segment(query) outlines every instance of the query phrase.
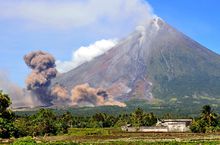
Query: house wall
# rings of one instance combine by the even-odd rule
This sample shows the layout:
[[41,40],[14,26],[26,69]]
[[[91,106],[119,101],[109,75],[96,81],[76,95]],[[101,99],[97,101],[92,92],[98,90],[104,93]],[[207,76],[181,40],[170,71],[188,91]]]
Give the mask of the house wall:
[[144,132],[168,132],[168,128],[166,127],[140,127],[139,131]]
[[138,127],[140,128],[136,127],[128,127],[124,126],[120,128],[123,130],[121,131],[134,132],[168,132],[168,128],[166,127]]
[[166,122],[161,124],[164,126],[167,126],[168,130],[168,132],[185,132],[190,131],[189,125],[188,127],[186,124],[186,122]]
[[135,132],[139,130],[139,128],[135,127],[131,127],[123,126],[121,127],[122,131],[133,132]]

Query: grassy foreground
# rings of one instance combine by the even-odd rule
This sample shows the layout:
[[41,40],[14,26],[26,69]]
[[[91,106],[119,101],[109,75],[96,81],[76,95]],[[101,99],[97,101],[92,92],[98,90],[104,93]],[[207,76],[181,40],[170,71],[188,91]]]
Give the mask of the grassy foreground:
[[83,129],[75,128],[70,128],[68,134],[56,136],[33,137],[28,137],[16,139],[6,140],[2,140],[2,144],[10,144],[21,145],[30,144],[28,145],[35,144],[54,144],[58,145],[77,144],[87,145],[94,144],[99,145],[97,144],[110,145],[146,145],[144,144],[151,145],[177,145],[181,144],[186,145],[220,145],[220,133],[208,133],[204,134],[186,133],[148,133],[134,132],[130,133],[126,132],[122,132],[120,129],[110,128],[104,128],[106,129],[98,128],[87,128]]

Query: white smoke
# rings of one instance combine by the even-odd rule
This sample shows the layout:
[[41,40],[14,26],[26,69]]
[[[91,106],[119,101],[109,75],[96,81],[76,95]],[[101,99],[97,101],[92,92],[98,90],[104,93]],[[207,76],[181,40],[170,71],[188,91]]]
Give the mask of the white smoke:
[[57,70],[61,73],[64,73],[70,70],[75,68],[80,65],[88,61],[90,61],[94,58],[104,53],[117,44],[117,41],[113,39],[106,40],[102,39],[104,40],[97,41],[94,43],[88,46],[83,46],[78,49],[77,50],[73,52],[72,56],[72,60],[68,61],[59,61],[61,60],[56,61]]

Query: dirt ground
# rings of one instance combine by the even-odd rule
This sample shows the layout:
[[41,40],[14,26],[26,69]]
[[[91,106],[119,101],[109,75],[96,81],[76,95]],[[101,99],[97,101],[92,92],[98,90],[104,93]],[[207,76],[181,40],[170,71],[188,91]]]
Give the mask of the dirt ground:
[[61,141],[69,141],[79,143],[93,142],[100,143],[114,142],[121,141],[128,142],[132,141],[132,142],[136,141],[153,142],[174,142],[172,141],[179,142],[194,142],[207,141],[205,142],[211,141],[215,141],[220,143],[220,133],[205,133],[207,134],[199,133],[151,133],[141,133],[137,132],[129,133],[125,132],[127,133],[117,133],[109,135],[98,135],[78,136],[71,135],[55,136],[51,136],[39,138],[37,138],[37,140],[44,141],[52,142]]

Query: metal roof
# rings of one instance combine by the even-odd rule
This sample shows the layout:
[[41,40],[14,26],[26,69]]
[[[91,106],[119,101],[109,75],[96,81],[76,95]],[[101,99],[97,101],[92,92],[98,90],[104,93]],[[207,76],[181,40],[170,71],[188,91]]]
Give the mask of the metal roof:
[[161,119],[162,122],[192,122],[192,119]]

